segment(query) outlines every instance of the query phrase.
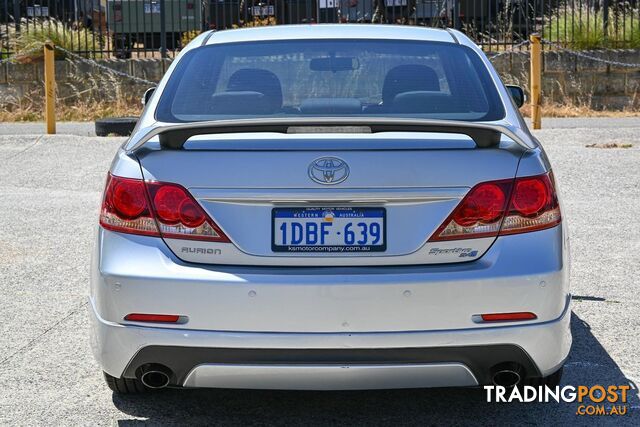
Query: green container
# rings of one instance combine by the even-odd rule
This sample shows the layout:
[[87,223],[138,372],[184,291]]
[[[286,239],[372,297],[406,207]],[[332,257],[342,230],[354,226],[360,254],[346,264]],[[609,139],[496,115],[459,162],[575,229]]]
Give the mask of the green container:
[[202,27],[202,9],[200,0],[119,0],[107,2],[107,25],[110,33],[125,34],[161,33],[160,7],[163,3],[165,10],[165,32],[170,33],[186,33],[194,31],[199,31]]

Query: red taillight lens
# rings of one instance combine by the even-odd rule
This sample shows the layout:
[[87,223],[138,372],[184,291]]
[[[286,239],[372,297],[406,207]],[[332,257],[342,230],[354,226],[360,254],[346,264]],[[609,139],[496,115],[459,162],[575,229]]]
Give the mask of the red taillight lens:
[[458,240],[527,232],[553,227],[561,221],[559,206],[551,174],[543,175],[482,183],[475,186],[469,192],[452,213],[431,237],[429,241]]
[[100,223],[104,228],[115,231],[133,234],[141,234],[171,238],[229,242],[229,240],[220,229],[208,216],[192,197],[187,190],[177,184],[154,182],[145,182],[141,180],[120,177],[109,175],[107,181],[100,219]]
[[500,235],[523,233],[554,227],[561,222],[561,215],[552,173],[532,177],[520,178],[515,179],[513,194],[511,198],[510,206],[502,224]]
[[512,206],[517,212],[525,216],[528,216],[536,214],[543,208],[549,197],[549,190],[543,181],[539,178],[532,178],[528,179],[516,180],[515,191],[512,200]]
[[109,230],[133,234],[138,234],[155,236],[159,236],[158,228],[149,208],[149,205],[143,181],[139,180],[119,177],[108,174],[100,217],[100,223],[102,227]]
[[472,188],[452,213],[432,236],[430,241],[439,241],[496,236],[498,232],[504,215],[511,189],[512,180],[504,180],[482,183]]
[[176,184],[156,182],[147,182],[146,185],[153,203],[153,207],[162,236],[168,238],[203,240],[222,242],[229,242],[229,240],[215,223],[211,220],[200,206],[184,188]]
[[184,190],[179,187],[171,185],[166,185],[158,187],[153,200],[153,202],[158,219],[165,224],[170,225],[178,224],[180,220],[179,208],[180,204],[188,198]]
[[119,180],[114,182],[111,198],[113,206],[118,215],[124,219],[132,219],[138,217],[145,209],[147,205],[144,186],[141,181],[129,180]]
[[468,227],[479,222],[488,223],[496,222],[502,215],[504,210],[506,198],[503,188],[496,184],[490,183],[478,185],[454,213],[453,220],[459,225]]
[[199,207],[193,201],[189,200],[185,200],[180,203],[179,210],[180,221],[187,226],[195,228],[203,224],[206,219],[205,215]]

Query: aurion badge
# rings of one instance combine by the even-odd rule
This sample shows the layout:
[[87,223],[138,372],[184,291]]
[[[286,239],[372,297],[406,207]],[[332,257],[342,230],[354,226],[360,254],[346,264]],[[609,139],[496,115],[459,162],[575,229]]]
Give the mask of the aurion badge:
[[315,160],[311,163],[308,169],[308,174],[311,179],[319,184],[330,185],[338,184],[346,180],[349,175],[349,168],[346,162],[336,157],[323,157]]

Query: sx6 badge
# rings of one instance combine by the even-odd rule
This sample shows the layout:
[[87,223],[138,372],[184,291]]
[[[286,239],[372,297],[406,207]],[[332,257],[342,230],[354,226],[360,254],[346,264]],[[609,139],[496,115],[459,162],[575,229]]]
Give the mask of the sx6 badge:
[[457,255],[460,258],[475,258],[478,254],[478,250],[471,248],[432,248],[428,254],[434,256],[440,256],[444,255],[453,256]]

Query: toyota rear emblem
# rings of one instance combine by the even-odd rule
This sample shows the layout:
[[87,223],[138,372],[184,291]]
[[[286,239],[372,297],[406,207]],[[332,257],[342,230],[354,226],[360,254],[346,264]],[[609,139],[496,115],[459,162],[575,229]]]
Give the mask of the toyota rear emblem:
[[346,180],[349,175],[349,167],[345,161],[335,157],[321,157],[313,161],[308,168],[308,174],[311,179],[319,184],[328,185],[333,185],[338,184]]

